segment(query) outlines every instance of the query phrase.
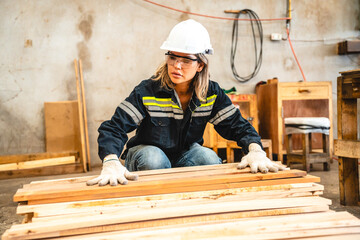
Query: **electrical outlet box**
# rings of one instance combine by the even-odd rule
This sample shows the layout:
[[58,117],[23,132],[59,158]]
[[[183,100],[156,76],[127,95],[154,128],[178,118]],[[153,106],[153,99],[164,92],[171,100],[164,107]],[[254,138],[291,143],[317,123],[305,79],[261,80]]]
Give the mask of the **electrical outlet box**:
[[274,41],[278,41],[282,40],[282,34],[278,33],[272,33],[271,36],[271,40]]

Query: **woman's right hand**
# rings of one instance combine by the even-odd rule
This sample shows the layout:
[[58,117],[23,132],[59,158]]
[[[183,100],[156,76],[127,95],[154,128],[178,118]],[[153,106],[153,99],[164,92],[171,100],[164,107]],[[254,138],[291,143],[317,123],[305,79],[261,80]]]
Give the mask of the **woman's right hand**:
[[116,155],[113,154],[106,156],[103,162],[103,167],[100,176],[97,177],[91,180],[87,181],[87,185],[89,186],[97,184],[100,186],[106,186],[109,182],[111,186],[115,186],[119,183],[123,185],[127,184],[129,179],[130,180],[136,180],[138,179],[138,175],[133,173],[131,173],[123,166],[119,160]]

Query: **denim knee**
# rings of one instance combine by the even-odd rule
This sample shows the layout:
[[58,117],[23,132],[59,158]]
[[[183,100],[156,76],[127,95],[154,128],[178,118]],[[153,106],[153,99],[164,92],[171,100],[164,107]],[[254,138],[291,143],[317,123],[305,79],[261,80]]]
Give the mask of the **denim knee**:
[[130,149],[126,158],[125,162],[128,169],[130,171],[148,170],[157,169],[172,168],[169,160],[163,151],[159,148],[154,146],[146,145],[140,145]]
[[214,151],[208,148],[204,147],[199,144],[196,143],[191,146],[189,150],[184,153],[183,154],[178,160],[175,165],[177,167],[193,166],[204,165],[210,165],[221,164],[222,162],[221,160]]
[[222,162],[221,160],[216,153],[212,150],[208,148],[200,146],[198,146],[194,148],[192,153],[195,164],[196,165],[208,165],[221,164]]

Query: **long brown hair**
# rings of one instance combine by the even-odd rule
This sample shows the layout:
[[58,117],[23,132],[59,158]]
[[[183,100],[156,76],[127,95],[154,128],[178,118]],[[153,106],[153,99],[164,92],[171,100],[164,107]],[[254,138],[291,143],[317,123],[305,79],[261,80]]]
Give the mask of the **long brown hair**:
[[[200,60],[204,65],[204,66],[201,72],[197,72],[193,79],[192,80],[192,86],[194,89],[196,95],[200,101],[205,101],[207,96],[210,75],[209,77],[209,62],[205,54],[201,53],[199,54],[195,54]],[[164,62],[158,68],[153,78],[153,80],[158,81],[160,80],[161,84],[161,86],[167,89],[172,89],[176,86],[175,85],[171,80],[168,74],[168,69],[167,64],[168,63]]]

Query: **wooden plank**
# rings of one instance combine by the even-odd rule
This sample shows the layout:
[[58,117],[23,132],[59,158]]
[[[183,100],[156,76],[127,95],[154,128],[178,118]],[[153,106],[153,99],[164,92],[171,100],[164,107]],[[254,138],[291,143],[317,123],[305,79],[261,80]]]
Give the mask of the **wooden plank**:
[[0,171],[0,179],[6,179],[24,177],[44,176],[49,175],[59,175],[73,173],[79,173],[83,172],[83,171],[80,164],[76,163],[74,164],[68,164],[53,166],[41,167],[28,169],[14,170],[4,171]]
[[[215,194],[213,193],[216,191],[200,192],[193,194],[175,194],[171,197],[161,195],[155,196],[161,199],[152,198],[149,196],[145,198],[138,197],[139,201],[135,201],[134,199],[116,199],[112,201],[90,201],[67,203],[61,203],[37,205],[31,205],[19,206],[16,213],[30,213],[34,215],[34,217],[43,217],[70,214],[76,214],[105,211],[115,208],[125,207],[127,208],[134,207],[138,209],[146,207],[160,206],[165,203],[173,205],[193,204],[202,201],[228,201],[233,199],[242,200],[265,199],[298,197],[313,196],[317,196],[323,193],[321,189],[315,186],[310,188],[303,188],[287,190],[282,189],[278,190],[273,190],[255,191],[243,189],[236,189],[241,192],[230,191],[222,190]],[[204,195],[201,197],[196,197],[200,194]],[[181,197],[182,195],[188,197]]]
[[[267,233],[263,233],[260,231],[253,234],[247,234],[228,236],[221,236],[217,235],[207,236],[203,238],[200,236],[195,239],[228,240],[254,240],[275,239],[273,240],[282,239],[306,239],[308,238],[320,240],[350,240],[359,239],[360,235],[357,227],[345,227],[338,227],[331,229],[311,229],[301,230],[294,228],[287,232]],[[92,240],[96,239],[101,240],[116,240],[120,238],[125,237],[119,232],[111,232],[104,234],[99,234],[95,236],[91,235],[82,235],[87,239]],[[162,236],[141,236],[141,239],[180,239],[182,238],[169,237],[164,232]],[[60,238],[58,239],[69,240],[81,239],[82,238],[70,237]],[[193,239],[189,232],[185,239]],[[138,239],[135,237],[125,236],[128,239]],[[179,235],[183,235],[186,233],[182,233]]]
[[[174,179],[181,175],[181,177],[186,177],[190,174],[196,174],[199,176],[205,174],[206,176],[211,175],[227,174],[236,173],[250,173],[250,168],[247,168],[239,170],[236,169],[237,164],[224,164],[222,165],[217,165],[216,167],[213,165],[186,167],[166,169],[151,170],[141,171],[136,172],[139,176],[139,181],[149,181],[158,180],[161,178],[170,178]],[[98,176],[85,176],[83,177],[70,178],[60,179],[55,179],[38,181],[34,181],[29,184],[23,185],[23,189],[30,189],[34,190],[40,188],[44,190],[50,186],[51,183],[51,189],[55,189],[59,186],[62,187],[66,184],[85,183],[89,180],[94,178]]]
[[46,159],[53,158],[62,157],[73,156],[78,157],[78,152],[72,151],[66,151],[64,152],[55,152],[35,153],[26,154],[14,155],[4,155],[0,156],[0,164],[16,163],[29,161]]
[[62,101],[60,102],[45,102],[44,106],[45,128],[46,152],[52,152],[73,151],[80,152],[81,148],[79,123],[78,101]]
[[5,164],[0,164],[0,171],[11,170],[19,169],[18,168],[18,164],[16,163],[9,163]]
[[[143,188],[130,191],[123,191],[119,190],[106,193],[106,190],[102,193],[94,193],[90,195],[86,194],[82,195],[63,197],[65,196],[60,196],[52,198],[42,198],[31,200],[27,200],[28,205],[35,204],[51,203],[58,202],[77,201],[93,199],[98,199],[113,198],[122,197],[137,196],[150,195],[163,194],[185,192],[204,191],[222,189],[238,188],[247,187],[265,186],[276,185],[288,184],[299,183],[320,182],[320,178],[308,175],[308,176],[300,178],[279,179],[259,181],[247,182],[226,183],[218,184],[201,185],[193,186],[181,187],[183,188],[175,187],[167,187],[169,188],[160,187],[153,189]],[[114,188],[111,190],[115,190]]]
[[[258,198],[250,197],[243,199],[241,195],[230,195],[214,199],[205,198],[193,199],[181,199],[169,201],[165,200],[147,201],[124,205],[113,205],[105,207],[96,207],[88,208],[87,211],[79,211],[67,214],[63,213],[55,215],[42,217],[34,216],[32,222],[62,221],[66,218],[76,219],[74,218],[88,217],[100,215],[111,215],[117,213],[123,214],[146,211],[152,209],[164,209],[177,208],[178,206],[187,207],[217,203],[227,203],[231,205],[234,202],[242,202],[251,206],[251,209],[241,209],[241,211],[259,210],[272,208],[268,204],[281,198],[282,200],[283,207],[278,207],[276,208],[291,207],[298,207],[298,205],[294,206],[285,206],[290,202],[295,202],[296,200],[291,199],[286,196],[272,196],[272,198]],[[309,196],[305,197],[296,197],[296,199],[304,201],[301,206],[311,206],[316,205],[327,206],[331,204],[331,201],[327,199],[320,201],[321,204],[317,203],[318,196],[313,197]],[[310,204],[310,198],[312,198],[316,201]],[[215,213],[224,211],[222,209],[217,209]],[[257,206],[258,203],[263,204],[264,200],[267,204],[261,205]]]
[[162,208],[156,208],[143,209],[140,211],[125,211],[122,209],[108,213],[92,215],[69,219],[65,217],[64,221],[56,221],[33,223],[14,225],[9,229],[13,237],[19,236],[34,237],[32,236],[43,237],[51,237],[58,236],[58,231],[95,226],[106,225],[110,224],[130,222],[177,217],[191,216],[204,214],[221,213],[250,210],[271,209],[303,206],[326,205],[331,204],[331,201],[318,197],[305,197],[303,198],[275,199],[273,201],[263,200],[241,201],[232,201],[230,205],[229,202],[219,202],[203,204],[197,204],[186,206],[178,206]]
[[85,136],[85,144],[87,159],[87,170],[90,171],[91,169],[91,161],[90,157],[89,140],[88,130],[87,113],[86,106],[85,91],[83,75],[82,62],[80,58],[79,60],[79,64],[80,78],[81,92],[81,96],[83,107],[84,124]]
[[127,192],[148,191],[154,190],[155,195],[158,189],[164,194],[163,190],[169,188],[181,192],[183,188],[197,186],[195,189],[199,189],[208,185],[221,184],[229,184],[233,183],[255,181],[255,183],[262,182],[262,180],[294,178],[306,175],[305,171],[293,170],[287,170],[285,171],[281,171],[277,173],[269,173],[265,174],[259,173],[253,174],[251,173],[223,175],[198,176],[195,182],[193,178],[177,179],[178,178],[155,181],[142,181],[141,179],[131,182],[127,185],[115,186],[105,186],[100,188],[97,186],[87,186],[83,183],[78,183],[68,184],[61,189],[50,189],[46,190],[40,189],[38,191],[34,191],[21,189],[18,190],[14,197],[14,201],[22,201],[49,198],[63,197],[65,195],[69,197],[72,196],[88,195],[90,196],[98,194],[116,194],[118,193],[123,194]]
[[[295,231],[318,230],[318,234],[321,236],[333,234],[337,235],[336,228],[354,227],[348,232],[356,233],[360,233],[360,221],[350,214],[345,212],[322,212],[320,213],[312,213],[274,216],[268,217],[242,218],[237,220],[210,222],[206,224],[193,223],[191,224],[184,224],[177,227],[171,226],[165,227],[144,229],[142,232],[138,229],[98,234],[74,237],[67,238],[69,239],[143,239],[147,238],[154,239],[167,239],[171,236],[175,236],[182,239],[198,239],[202,238],[206,239],[214,237],[238,236],[259,233],[287,233]],[[53,223],[34,223],[18,225],[14,225],[7,231],[5,239],[24,239],[24,235],[28,239],[32,239],[36,237],[41,237],[60,236],[61,229],[65,227],[69,229],[74,228],[74,220],[70,220],[62,222],[57,225]],[[99,224],[99,221],[111,222],[109,218],[105,218],[102,216],[88,224]],[[85,224],[81,220],[75,224],[81,227]],[[119,218],[121,222],[121,216],[112,216],[112,219]],[[117,238],[107,238],[116,235]]]
[[[176,174],[171,174],[166,173],[162,174],[154,174],[150,171],[146,171],[146,173],[138,172],[140,176],[139,180],[136,182],[144,182],[165,180],[173,179],[171,180],[179,179],[201,177],[205,176],[209,176],[222,175],[220,176],[234,175],[230,177],[235,177],[236,174],[240,174],[251,173],[249,168],[239,170],[235,167],[230,168],[213,168],[206,171],[193,171],[179,172]],[[53,190],[58,188],[62,189],[67,186],[63,184],[73,184],[78,183],[85,184],[87,180],[92,178],[85,178],[82,177],[74,179],[64,180],[55,181],[57,180],[44,181],[36,183],[32,183],[24,185],[23,189],[33,190],[38,189],[45,190],[49,188]],[[51,186],[50,188],[49,182],[51,182]]]
[[[156,170],[138,171],[135,173],[139,175],[139,180],[136,182],[154,181],[168,179],[181,179],[189,177],[195,177],[217,175],[242,174],[246,173],[250,173],[250,168],[244,169],[240,169],[242,170],[237,169],[236,165],[228,166],[223,167],[222,165],[218,165],[215,167],[210,165],[204,168],[198,168],[201,166],[193,167],[186,167],[179,169],[176,168]],[[83,178],[66,181],[64,181],[68,184],[73,184],[76,182],[80,182],[84,183],[89,180],[96,176],[91,177]],[[56,181],[52,181],[53,187],[55,185],[59,185],[63,186],[63,181]],[[37,185],[43,185],[44,182],[42,182]],[[35,184],[31,183],[33,189]],[[197,172],[196,169],[200,169]],[[206,171],[203,169],[207,169]]]
[[63,157],[53,158],[38,160],[28,161],[16,163],[8,164],[1,164],[0,167],[0,171],[10,170],[27,169],[41,167],[59,165],[75,163],[75,156],[70,156],[66,157]]
[[322,236],[354,234],[359,234],[360,229],[358,219],[354,219],[350,214],[345,214],[341,212],[334,212],[332,213],[324,213],[298,214],[273,217],[262,217],[250,219],[243,219],[235,221],[231,221],[211,222],[207,224],[186,224],[176,227],[163,227],[154,229],[150,228],[142,231],[136,230],[120,231],[71,237],[62,239],[74,240],[84,238],[89,240],[98,239],[168,239],[175,235],[177,239],[296,239],[305,237],[310,238],[314,236]]
[[360,74],[360,69],[354,69],[352,70],[351,70],[339,72],[341,75],[353,75]]
[[124,205],[133,204],[146,201],[169,200],[168,201],[205,198],[210,199],[216,199],[231,195],[241,195],[243,199],[249,199],[249,197],[256,198],[270,198],[266,195],[275,195],[279,197],[285,194],[294,197],[298,197],[300,193],[307,192],[311,192],[313,196],[320,194],[325,189],[322,185],[311,183],[307,183],[303,184],[293,184],[275,185],[259,187],[248,187],[228,189],[224,189],[209,191],[187,192],[168,194],[155,195],[130,197],[107,199],[68,202],[48,204],[28,205],[19,205],[17,209],[17,214],[26,214],[33,213],[34,215],[39,217],[59,214],[63,214],[75,212],[88,211],[89,208],[98,207],[104,207],[118,205]]
[[87,168],[86,163],[87,165],[87,160],[85,146],[85,142],[84,123],[83,110],[83,106],[80,94],[80,85],[78,69],[78,64],[76,59],[75,58],[74,63],[75,70],[76,80],[77,98],[78,106],[80,133],[80,137],[81,147],[80,155],[82,164],[83,164],[84,172],[87,172]]
[[[233,164],[210,165],[187,167],[175,168],[154,170],[138,171],[136,172],[140,177],[137,182],[142,182],[151,180],[152,181],[166,178],[169,179],[174,179],[190,177],[217,175],[250,174],[250,168],[240,169],[242,170],[237,169],[237,164],[233,163]],[[24,188],[28,189],[32,189],[39,188],[45,189],[50,185],[47,183],[51,182],[51,189],[57,186],[66,186],[69,184],[85,183],[87,180],[91,179],[97,176],[89,176],[85,177],[81,177],[61,179],[48,180],[40,181],[34,181],[29,184],[24,185]],[[305,175],[306,173],[302,171],[296,170],[292,170],[295,174]],[[275,174],[279,177],[285,172],[280,172]],[[247,176],[255,176],[253,173]],[[264,175],[259,173],[258,175]]]
[[206,214],[207,215],[190,216],[162,219],[142,221],[138,222],[123,223],[107,225],[95,227],[90,227],[80,228],[69,230],[65,230],[59,231],[59,236],[64,236],[84,234],[105,232],[112,231],[120,231],[134,229],[140,229],[149,228],[169,226],[173,226],[182,224],[197,223],[203,223],[213,221],[234,220],[242,218],[258,217],[269,216],[275,216],[289,214],[312,213],[316,212],[327,211],[329,206],[304,206],[306,207],[283,208],[279,209],[259,210],[244,211],[224,213]]
[[338,156],[352,158],[360,158],[360,141],[352,140],[339,140],[335,139],[334,142],[334,154]]

